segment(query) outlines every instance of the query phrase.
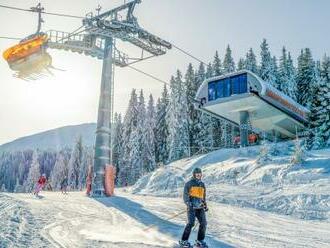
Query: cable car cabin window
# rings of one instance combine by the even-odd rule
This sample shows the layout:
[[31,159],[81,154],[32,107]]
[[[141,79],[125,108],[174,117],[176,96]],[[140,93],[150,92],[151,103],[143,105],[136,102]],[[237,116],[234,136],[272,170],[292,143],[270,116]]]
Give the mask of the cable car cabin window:
[[239,91],[240,87],[239,82],[239,76],[236,76],[231,78],[232,95],[237,94],[241,93]]
[[217,93],[216,98],[223,98],[224,96],[224,88],[225,90],[224,80],[220,80],[218,81],[217,82]]
[[208,84],[208,100],[211,101],[216,99],[216,82],[212,82]]
[[239,76],[239,93],[247,93],[247,74],[243,74]]
[[229,97],[231,94],[231,86],[230,79],[228,78],[223,80],[224,84],[224,97]]

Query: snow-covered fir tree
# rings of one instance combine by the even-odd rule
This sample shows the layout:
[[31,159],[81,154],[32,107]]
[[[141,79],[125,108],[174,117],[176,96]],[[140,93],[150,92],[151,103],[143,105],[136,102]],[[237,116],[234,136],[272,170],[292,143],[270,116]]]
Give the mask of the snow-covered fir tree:
[[279,90],[281,90],[281,85],[279,81],[278,68],[277,62],[277,58],[274,56],[273,56],[271,64],[271,71],[272,69],[270,76],[269,82],[275,87]]
[[320,76],[318,82],[314,88],[315,97],[313,98],[311,107],[312,115],[311,114],[312,128],[313,132],[312,133],[313,140],[310,142],[313,142],[312,147],[315,149],[319,149],[330,145],[330,59],[328,56],[324,56],[320,69]]
[[[195,73],[192,65],[191,62],[188,66],[185,76],[185,80],[184,83],[186,89],[187,101],[188,109],[189,137],[189,146],[192,147],[196,146],[195,142],[194,141],[194,136],[196,132],[195,128],[198,124],[197,113],[195,109],[193,99],[195,99],[195,97],[197,90],[197,84],[195,76]],[[192,149],[192,153],[195,153],[194,149]]]
[[298,102],[304,106],[310,107],[313,96],[312,92],[313,86],[316,82],[315,67],[315,63],[312,57],[312,56],[311,52],[309,48],[305,48],[307,49],[301,50],[301,53],[298,58],[298,65],[296,78],[297,90],[297,96],[296,98]]
[[263,41],[260,47],[261,47],[261,52],[260,54],[261,58],[261,62],[260,66],[259,75],[262,79],[274,86],[276,87],[277,85],[276,79],[276,75],[274,75],[275,67],[274,58],[271,57],[271,52],[270,54],[269,46],[265,38]]
[[79,135],[72,151],[68,166],[68,182],[72,190],[73,189],[79,189],[79,180],[80,168],[82,167],[83,155],[83,150],[82,137],[80,136]]
[[6,183],[3,183],[0,189],[0,192],[7,192],[7,190],[5,184]]
[[136,157],[131,157],[131,159],[135,160],[136,168],[133,167],[133,171],[135,169],[137,170],[136,174],[138,179],[140,175],[143,175],[146,170],[148,166],[145,162],[145,156],[146,158],[148,152],[145,150],[149,149],[147,148],[146,129],[146,115],[147,117],[145,101],[143,90],[140,90],[140,94],[138,100],[138,111],[137,126],[136,131],[137,129],[138,143],[138,154],[140,154]]
[[23,188],[21,184],[20,186],[19,177],[18,179],[17,177],[15,186],[14,191],[15,193],[19,193],[23,192]]
[[126,180],[127,180],[128,185],[131,185],[135,183],[142,174],[143,170],[141,153],[140,144],[140,139],[139,134],[137,129],[134,129],[131,134],[131,139],[128,145],[129,150],[128,159],[129,159],[128,168],[129,169],[127,172],[128,175]]
[[258,73],[258,69],[256,57],[252,48],[250,48],[247,53],[246,55],[244,69],[250,70],[250,71],[254,73]]
[[156,149],[155,154],[157,163],[161,162],[164,163],[168,160],[169,149],[167,145],[167,140],[169,133],[169,129],[167,120],[166,115],[167,117],[167,110],[169,106],[169,96],[168,91],[166,85],[164,85],[164,87],[160,98],[159,98],[157,102],[156,113],[156,126],[155,143]]
[[182,73],[178,70],[175,78],[172,76],[170,83],[170,107],[168,112],[169,134],[168,138],[169,154],[169,161],[173,161],[190,155],[189,138],[189,126],[188,111],[186,91],[182,79]]
[[79,181],[78,188],[81,190],[86,188],[86,182],[89,169],[93,165],[94,151],[91,147],[84,147],[83,152],[83,154],[81,166],[79,172]]
[[32,192],[40,176],[40,165],[38,159],[38,152],[34,150],[32,160],[28,174],[27,178],[24,185],[24,191],[27,192]]
[[290,53],[287,53],[286,49],[287,48],[283,47],[282,52],[280,59],[278,74],[278,80],[280,84],[280,87],[281,91],[293,99],[296,100],[296,82],[295,80],[296,74],[292,59]]
[[[220,57],[219,56],[218,51],[216,51],[212,65],[212,74],[213,72],[212,76],[218,76],[223,74],[223,69]],[[208,66],[207,71],[210,71],[210,69]],[[210,75],[207,75],[207,79],[209,76]]]
[[[115,113],[114,118],[114,124],[113,131],[114,129],[113,140],[112,146],[113,144],[112,153],[113,151],[112,158],[114,165],[116,168],[117,175],[118,175],[121,168],[121,165],[123,153],[123,126],[121,114]],[[116,179],[118,184],[118,176]]]
[[246,63],[244,59],[242,58],[240,58],[237,64],[237,70],[239,71],[245,69],[245,63]]
[[133,131],[136,132],[137,123],[138,119],[138,103],[136,91],[137,90],[133,89],[130,98],[128,107],[124,118],[123,125],[123,154],[120,169],[118,173],[118,183],[121,185],[128,185],[130,182],[131,159],[132,139]]
[[145,136],[144,134],[145,140],[145,147],[144,147],[142,155],[144,159],[145,171],[149,172],[153,171],[156,167],[155,152],[155,133],[156,121],[155,116],[156,116],[154,103],[153,96],[150,94],[148,103],[147,108],[147,110],[145,122]]
[[232,49],[231,51],[229,44],[226,49],[226,51],[223,63],[223,73],[230,73],[235,71],[236,69],[234,60],[232,56]]
[[200,124],[199,130],[200,130],[196,135],[196,142],[199,149],[199,152],[205,153],[206,152],[212,151],[215,146],[213,134],[213,123],[212,118],[209,114],[201,113],[200,115],[200,119],[199,126]]
[[56,161],[51,174],[50,178],[52,183],[52,187],[57,190],[60,189],[60,185],[63,179],[68,177],[68,165],[65,161],[63,154],[60,152],[59,152],[56,157]]

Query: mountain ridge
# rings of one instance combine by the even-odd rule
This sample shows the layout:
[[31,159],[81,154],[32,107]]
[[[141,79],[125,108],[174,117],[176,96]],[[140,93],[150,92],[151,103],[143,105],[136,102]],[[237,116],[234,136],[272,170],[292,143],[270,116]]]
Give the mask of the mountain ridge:
[[1,145],[0,146],[0,152],[8,152],[24,150],[31,149],[38,149],[45,150],[50,149],[57,150],[61,149],[65,147],[72,147],[79,136],[81,136],[84,146],[94,146],[95,137],[96,123],[82,123],[84,124],[71,125],[60,127],[30,135],[19,138]]

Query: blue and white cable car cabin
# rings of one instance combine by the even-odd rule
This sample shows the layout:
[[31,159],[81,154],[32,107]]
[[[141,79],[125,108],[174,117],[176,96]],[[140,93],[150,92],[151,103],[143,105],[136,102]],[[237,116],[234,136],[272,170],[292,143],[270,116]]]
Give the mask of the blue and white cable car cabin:
[[197,92],[196,99],[197,100],[196,107],[203,111],[208,112],[226,119],[240,126],[241,146],[247,145],[248,127],[248,122],[253,127],[271,134],[275,134],[278,138],[282,139],[295,138],[296,132],[300,132],[304,131],[307,125],[310,111],[263,80],[248,70],[241,71],[204,80]]

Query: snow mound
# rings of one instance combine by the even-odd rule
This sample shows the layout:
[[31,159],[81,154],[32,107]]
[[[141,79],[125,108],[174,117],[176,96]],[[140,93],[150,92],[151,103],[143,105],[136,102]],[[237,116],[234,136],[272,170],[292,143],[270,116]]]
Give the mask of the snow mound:
[[292,164],[294,145],[291,141],[270,145],[266,158],[260,159],[263,147],[258,146],[236,149],[224,149],[188,159],[176,161],[144,176],[130,189],[131,193],[158,196],[181,197],[184,183],[191,177],[192,170],[196,167],[201,167],[203,171],[203,180],[207,187],[207,200],[243,207],[247,207],[292,216],[303,219],[330,220],[330,149],[308,152],[306,160],[301,164]]

